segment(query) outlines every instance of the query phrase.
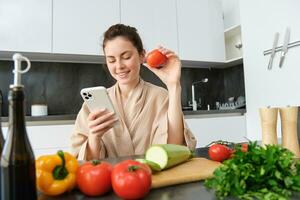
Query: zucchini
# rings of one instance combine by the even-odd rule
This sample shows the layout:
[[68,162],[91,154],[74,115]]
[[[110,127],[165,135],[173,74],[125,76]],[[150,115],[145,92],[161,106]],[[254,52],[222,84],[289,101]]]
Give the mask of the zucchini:
[[156,163],[145,159],[137,159],[135,160],[141,163],[146,164],[150,167],[152,171],[161,171],[161,170],[160,166]]
[[145,159],[154,163],[158,164],[162,170],[169,168],[184,162],[191,158],[192,154],[191,150],[187,147],[182,145],[170,144],[161,144],[157,145],[154,145],[149,148],[146,152]]

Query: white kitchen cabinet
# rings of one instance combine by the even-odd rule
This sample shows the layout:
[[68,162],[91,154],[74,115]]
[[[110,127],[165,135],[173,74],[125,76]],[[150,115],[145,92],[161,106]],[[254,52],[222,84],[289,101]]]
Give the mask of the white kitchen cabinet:
[[232,60],[241,59],[243,55],[242,43],[241,32],[241,27],[240,25],[236,25],[236,26],[229,28],[224,31],[225,37],[226,60],[228,61]]
[[[44,154],[55,154],[58,150],[62,150],[70,152],[71,148],[70,143],[70,139],[74,126],[75,125],[50,125],[46,126],[27,126],[26,128],[29,139],[33,150],[35,155],[35,157],[37,157]],[[3,127],[4,138],[5,136],[6,138],[7,131],[7,127]]]
[[240,13],[239,4],[239,0],[222,0],[222,7],[224,19],[224,29],[230,29],[231,27],[235,27],[236,25],[240,25]]
[[203,147],[214,141],[219,140],[223,140],[233,142],[242,142],[247,140],[243,137],[246,136],[246,126],[245,115],[239,116],[230,116],[206,118],[190,118],[185,120],[188,126],[196,138],[197,140],[197,147]]
[[202,61],[223,62],[225,61],[224,28],[223,24],[222,11],[222,6],[220,0],[177,0],[177,15],[178,31],[179,53],[181,59],[184,60]]
[[52,0],[28,0],[24,1],[18,0],[0,0],[0,51],[19,51],[34,52],[38,52],[51,53],[51,40],[52,8]]
[[243,55],[242,46],[241,30],[240,21],[240,15],[239,0],[222,0],[222,6],[224,21],[224,26],[225,32],[224,30],[225,38],[225,43],[226,61],[228,62],[233,61],[238,59],[242,59],[242,53]]
[[81,0],[53,0],[53,53],[75,54],[92,55],[103,55],[102,48],[102,44],[103,34],[109,26],[120,22],[119,4],[119,0],[91,0],[87,1]]
[[176,11],[176,2],[173,0],[163,0],[165,1],[155,0],[151,1],[145,0],[121,0],[121,23],[136,27],[141,37],[144,44],[144,48],[149,51],[155,48],[159,45],[161,45],[177,53],[178,53],[177,34]]

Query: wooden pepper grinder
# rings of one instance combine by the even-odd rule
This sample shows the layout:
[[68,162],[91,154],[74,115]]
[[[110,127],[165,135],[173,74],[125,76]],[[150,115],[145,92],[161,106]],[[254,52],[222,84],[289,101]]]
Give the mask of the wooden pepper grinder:
[[294,153],[296,158],[300,158],[299,142],[298,141],[297,128],[298,108],[299,107],[293,106],[289,107],[279,108],[281,120],[282,142],[282,147],[286,148],[293,152]]
[[278,144],[277,137],[277,124],[278,108],[272,108],[266,107],[268,108],[260,108],[259,111],[261,120],[262,134],[262,145],[267,145]]

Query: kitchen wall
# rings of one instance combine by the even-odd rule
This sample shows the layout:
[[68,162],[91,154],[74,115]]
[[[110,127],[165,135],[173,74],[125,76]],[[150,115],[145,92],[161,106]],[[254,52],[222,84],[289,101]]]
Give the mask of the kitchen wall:
[[[69,63],[39,62],[32,62],[32,66],[29,72],[22,76],[22,82],[25,86],[26,98],[26,115],[30,115],[30,107],[32,104],[47,103],[49,115],[74,114],[78,112],[82,104],[82,100],[79,93],[82,88],[100,85],[107,87],[112,86],[115,82],[109,73],[105,65],[97,64]],[[208,103],[211,109],[214,109],[216,101],[223,102],[227,101],[228,97],[235,96],[233,97],[245,96],[244,83],[243,66],[237,66],[224,69],[182,68],[182,75],[181,79],[182,91],[182,102],[183,106],[187,106],[189,101],[191,101],[191,87],[192,83],[203,78],[209,78],[208,82],[196,86],[195,91],[197,100],[201,98],[202,109],[206,109]],[[3,115],[8,116],[8,106],[7,97],[9,86],[13,81],[13,77],[12,70],[13,62],[9,61],[0,61],[0,88],[3,92],[4,98]],[[164,84],[151,71],[144,67],[141,67],[141,75],[143,79],[150,82],[164,87]]]
[[[299,66],[300,60],[300,46],[289,48],[284,61],[282,68],[278,66],[280,61],[281,51],[277,52],[274,57],[272,70],[267,69],[270,57],[270,54],[265,56],[263,54],[264,51],[272,48],[275,32],[279,32],[279,37],[278,46],[283,45],[284,37],[286,28],[290,27],[291,33],[290,38],[290,42],[300,41],[300,28],[299,23],[300,15],[299,11],[300,5],[300,1],[292,0],[281,1],[263,0],[246,0],[240,2],[240,7],[243,49],[244,56],[243,56],[245,75],[245,81],[247,108],[246,120],[247,122],[247,137],[254,140],[261,140],[261,129],[259,115],[259,108],[268,106],[277,107],[283,107],[288,105],[295,106],[300,106],[300,81],[299,76],[300,70]],[[279,130],[278,137],[281,137]]]

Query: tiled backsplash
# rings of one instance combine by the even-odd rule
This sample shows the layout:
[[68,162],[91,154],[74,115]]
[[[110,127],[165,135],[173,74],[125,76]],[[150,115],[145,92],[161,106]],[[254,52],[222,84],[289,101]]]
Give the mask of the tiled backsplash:
[[[107,70],[105,65],[97,64],[67,63],[37,62],[32,62],[32,66],[29,72],[23,75],[22,82],[25,86],[26,98],[26,114],[30,116],[30,107],[32,104],[47,103],[49,115],[71,114],[76,114],[79,110],[82,104],[82,100],[79,93],[82,88],[102,85],[106,87],[112,86],[115,82]],[[244,75],[242,65],[224,69],[212,69],[182,68],[181,84],[182,86],[182,103],[185,107],[191,99],[191,87],[192,83],[203,78],[208,78],[208,82],[195,87],[196,99],[201,98],[202,104],[202,108],[206,109],[208,103],[213,110],[216,101],[225,102],[230,96],[245,96],[244,85]],[[9,86],[13,81],[13,73],[12,75],[13,62],[7,61],[0,61],[0,88],[4,96],[3,115],[8,116],[8,106],[7,97]],[[145,80],[158,85],[165,86],[158,77],[145,67],[141,67],[141,77]]]

